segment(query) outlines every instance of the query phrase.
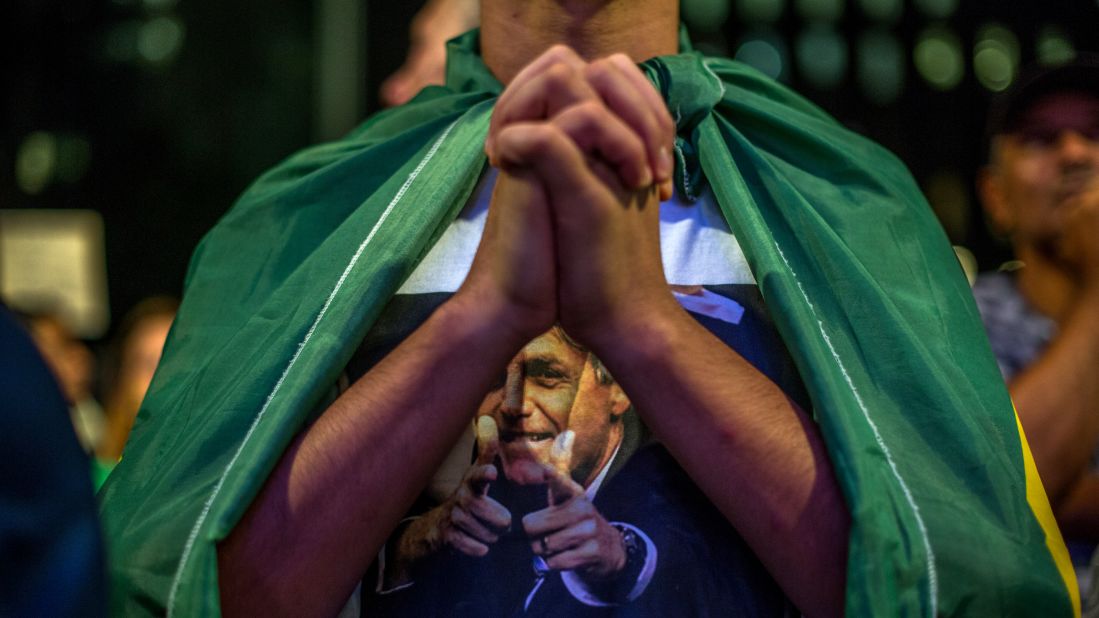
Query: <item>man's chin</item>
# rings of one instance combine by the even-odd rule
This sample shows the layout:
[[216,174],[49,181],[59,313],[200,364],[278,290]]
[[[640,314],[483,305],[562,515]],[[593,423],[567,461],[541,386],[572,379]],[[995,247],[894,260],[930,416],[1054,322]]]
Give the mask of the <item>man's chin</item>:
[[546,482],[544,465],[535,460],[527,458],[523,458],[510,461],[505,460],[503,463],[503,470],[506,477],[513,483],[521,485],[529,485],[542,484]]
[[501,456],[504,474],[512,483],[521,484],[541,484],[546,482],[545,475],[545,469],[548,465],[552,440],[540,440],[536,441],[522,440],[502,441]]

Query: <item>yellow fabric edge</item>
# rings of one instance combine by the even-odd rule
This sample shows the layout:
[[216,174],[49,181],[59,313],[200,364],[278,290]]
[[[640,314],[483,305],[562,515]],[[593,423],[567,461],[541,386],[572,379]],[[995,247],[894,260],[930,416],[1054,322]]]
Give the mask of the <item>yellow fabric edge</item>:
[[1070,597],[1074,613],[1077,618],[1081,617],[1081,602],[1074,569],[1069,555],[1042,484],[1017,412],[1014,412],[1024,461],[1027,501],[1045,534],[1047,547],[1064,582]]

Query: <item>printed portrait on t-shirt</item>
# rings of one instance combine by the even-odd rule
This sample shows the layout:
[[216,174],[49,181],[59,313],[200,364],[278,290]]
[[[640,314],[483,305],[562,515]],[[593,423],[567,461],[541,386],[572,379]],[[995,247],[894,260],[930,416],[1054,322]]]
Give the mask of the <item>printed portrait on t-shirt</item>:
[[[364,583],[364,613],[387,616],[635,615],[640,616],[699,615],[693,608],[740,608],[737,615],[771,615],[785,608],[783,597],[739,536],[648,431],[626,393],[600,359],[558,325],[524,345],[504,367],[476,409],[468,432],[388,542]],[[797,374],[785,356],[754,285],[672,286],[674,295],[688,312],[774,379],[798,393]],[[387,311],[406,331],[444,300],[436,295],[399,296]],[[364,342],[364,349],[383,339],[397,342],[401,337],[382,328]]]
[[[364,577],[360,595],[362,615],[423,617],[566,616],[664,617],[673,616],[783,616],[789,607],[779,588],[735,530],[644,425],[645,411],[636,408],[609,368],[583,344],[557,325],[524,345],[504,367],[470,416],[470,425],[396,529]],[[760,370],[802,406],[809,406],[801,380],[774,326],[742,253],[712,201],[705,197],[691,204],[674,200],[661,205],[661,247],[672,294],[692,317]],[[345,371],[352,382],[397,346],[458,288],[472,260],[482,228],[494,175],[487,173],[468,204],[375,322]],[[409,410],[408,414],[432,414],[431,410]]]

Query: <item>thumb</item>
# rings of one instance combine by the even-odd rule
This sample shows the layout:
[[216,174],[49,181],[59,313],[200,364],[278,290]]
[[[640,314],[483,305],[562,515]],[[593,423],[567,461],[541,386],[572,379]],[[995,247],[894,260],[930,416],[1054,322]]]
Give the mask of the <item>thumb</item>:
[[497,425],[491,416],[485,415],[478,417],[476,423],[476,436],[477,450],[476,465],[492,464],[499,451],[499,442]]
[[546,479],[548,486],[548,500],[551,505],[559,504],[573,497],[583,493],[583,488],[571,478],[571,463],[575,434],[572,430],[567,430],[557,436],[551,448],[550,459],[551,467],[546,469]]

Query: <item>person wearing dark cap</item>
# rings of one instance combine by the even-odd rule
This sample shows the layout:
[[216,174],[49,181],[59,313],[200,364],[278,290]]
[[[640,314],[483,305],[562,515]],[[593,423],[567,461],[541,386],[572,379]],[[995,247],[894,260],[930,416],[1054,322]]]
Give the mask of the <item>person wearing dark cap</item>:
[[1099,242],[1099,89],[1099,58],[1092,55],[1057,67],[1026,70],[1014,87],[994,102],[989,119],[989,162],[980,175],[977,187],[990,223],[1009,239],[1016,259],[1000,272],[979,277],[973,289],[991,342],[1032,449],[1039,472],[1066,538],[1085,542],[1074,551],[1076,562],[1085,562],[1099,535],[1099,470],[1093,462],[1099,454]]

